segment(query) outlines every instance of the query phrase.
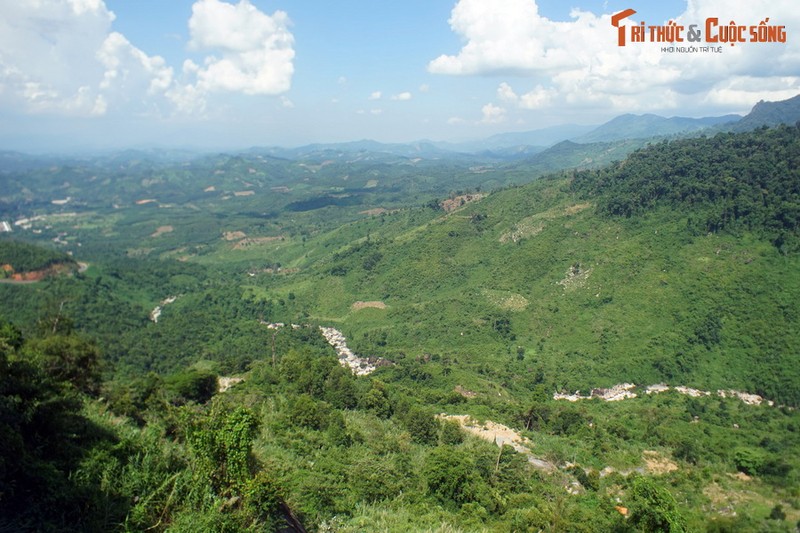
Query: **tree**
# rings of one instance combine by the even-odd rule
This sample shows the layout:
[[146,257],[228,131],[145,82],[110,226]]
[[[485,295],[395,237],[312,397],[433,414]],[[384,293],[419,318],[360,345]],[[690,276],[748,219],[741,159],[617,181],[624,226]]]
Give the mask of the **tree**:
[[187,371],[174,374],[170,376],[166,379],[166,385],[169,390],[181,397],[177,403],[183,403],[183,401],[193,401],[199,403],[205,403],[211,399],[217,392],[218,388],[218,378],[215,373],[207,369],[192,368]]
[[477,500],[483,481],[477,473],[474,462],[464,450],[447,446],[441,446],[434,449],[427,458],[423,470],[423,476],[427,484],[428,492],[444,503],[454,503],[459,505]]
[[100,352],[94,343],[75,335],[63,335],[57,334],[42,339],[29,342],[26,346],[25,353],[38,364],[43,371],[55,381],[69,383],[84,394],[95,395],[100,391]]
[[392,406],[387,396],[385,389],[385,384],[379,381],[373,381],[371,389],[366,392],[362,398],[361,403],[361,408],[371,411],[377,416],[381,418],[388,418],[392,413]]
[[651,478],[638,476],[633,482],[630,492],[631,501],[629,507],[629,523],[639,531],[651,533],[657,532],[670,533],[683,533],[687,531],[687,525],[683,516],[679,513],[675,499],[668,491]]
[[425,410],[417,406],[413,406],[405,416],[405,424],[410,433],[413,440],[420,444],[430,445],[436,443],[439,429],[438,423],[434,417]]
[[209,413],[200,415],[191,420],[187,429],[187,441],[194,457],[194,483],[193,494],[196,504],[212,504],[217,499],[241,494],[251,479],[251,466],[250,449],[257,427],[256,418],[250,410],[239,406],[228,414],[221,402],[215,402]]

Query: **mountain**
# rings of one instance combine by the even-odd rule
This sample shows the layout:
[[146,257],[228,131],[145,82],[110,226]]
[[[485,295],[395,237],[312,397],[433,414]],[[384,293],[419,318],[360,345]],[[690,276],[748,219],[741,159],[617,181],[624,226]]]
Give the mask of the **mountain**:
[[347,158],[351,158],[355,155],[362,159],[366,157],[385,159],[387,155],[408,158],[421,158],[434,159],[460,157],[458,152],[429,141],[421,141],[406,143],[383,143],[371,140],[362,140],[340,143],[319,143],[290,148],[276,147],[254,147],[243,153],[254,154],[296,160],[317,160]]
[[526,151],[523,147],[536,147],[540,150],[553,145],[563,140],[582,135],[594,129],[596,126],[568,124],[527,131],[502,133],[494,135],[484,139],[457,143],[449,143],[445,142],[435,143],[439,147],[450,150],[464,152],[518,153]]
[[796,96],[786,100],[774,102],[759,101],[748,114],[730,128],[731,131],[748,131],[763,126],[772,126],[780,124],[794,124],[800,120],[800,95]]
[[636,139],[669,136],[694,132],[722,124],[736,121],[740,119],[740,115],[728,115],[716,117],[695,118],[679,117],[666,118],[658,115],[650,114],[639,115],[631,114],[624,114],[609,121],[586,134],[572,139],[577,143],[606,142],[625,139]]
[[526,159],[524,163],[542,173],[550,173],[565,169],[578,169],[595,168],[616,161],[623,160],[628,154],[645,145],[646,141],[642,139],[631,139],[612,142],[599,142],[582,144],[567,140],[558,143]]

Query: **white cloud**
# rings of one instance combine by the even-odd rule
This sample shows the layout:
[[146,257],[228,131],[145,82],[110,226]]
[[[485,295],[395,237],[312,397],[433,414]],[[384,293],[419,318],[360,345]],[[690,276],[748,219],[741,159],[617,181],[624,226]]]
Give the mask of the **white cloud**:
[[391,99],[397,101],[407,101],[412,99],[412,95],[410,92],[406,91],[392,96]]
[[430,91],[430,86],[427,84],[421,84],[419,87],[419,91],[423,93],[426,93]]
[[196,50],[209,50],[220,53],[221,57],[207,56],[203,66],[197,70],[198,87],[203,91],[214,92],[218,91],[239,92],[250,95],[276,95],[289,90],[294,69],[294,37],[288,29],[289,19],[284,11],[276,11],[271,17],[260,11],[247,0],[242,0],[235,5],[215,0],[198,0],[192,7],[192,15],[189,21],[190,47]]
[[519,104],[521,108],[530,110],[544,108],[551,104],[557,96],[557,91],[552,88],[546,89],[539,84],[535,89],[522,95],[519,100]]
[[[734,19],[738,24],[755,25],[769,15],[771,24],[785,25],[790,34],[784,44],[743,43],[733,47],[726,45],[721,54],[662,53],[660,43],[629,43],[624,47],[617,46],[617,33],[610,20],[610,13],[600,15],[573,9],[569,22],[554,21],[540,15],[536,0],[459,0],[451,12],[450,26],[465,42],[457,54],[443,54],[429,62],[428,69],[431,73],[453,75],[487,75],[510,74],[527,77],[533,81],[519,94],[506,82],[497,88],[498,100],[523,109],[543,109],[567,106],[629,112],[673,108],[690,109],[704,104],[729,109],[745,109],[759,99],[800,93],[800,39],[791,32],[800,30],[800,11],[791,0],[757,0],[733,3],[722,0],[689,0],[684,13],[675,13],[675,20],[683,24],[703,24],[707,17],[719,17],[723,24]],[[636,14],[623,24],[639,23]],[[661,25],[661,20],[644,22]],[[759,83],[744,83],[753,78]]]
[[498,98],[503,101],[510,102],[517,102],[519,98],[508,83],[502,82],[498,88],[497,91]]
[[506,109],[495,105],[490,102],[482,107],[482,113],[483,117],[480,122],[484,124],[496,124],[504,122],[506,119]]
[[380,91],[373,91],[368,98],[370,100],[377,100],[381,99],[382,96],[382,92]]
[[0,0],[0,64],[0,85],[4,86],[2,106],[31,113],[52,113],[72,115],[103,114],[107,108],[103,104],[98,87],[104,72],[103,66],[93,59],[107,37],[114,15],[100,2],[71,0],[67,1],[41,0],[34,2],[21,2],[13,0]]
[[446,122],[450,125],[462,125],[467,123],[468,122],[464,119],[460,117],[456,116],[452,117],[450,117]]
[[102,0],[0,0],[0,107],[20,112],[88,116],[118,113],[153,116],[167,116],[175,113],[202,114],[207,107],[207,100],[213,92],[232,91],[248,94],[280,94],[289,89],[293,72],[293,37],[287,29],[289,22],[285,13],[279,11],[270,17],[259,11],[246,0],[234,5],[212,0],[200,0],[194,3],[190,27],[192,48],[210,52],[201,65],[186,59],[178,77],[162,57],[148,55],[111,27],[115,17]]
[[[143,92],[148,95],[153,95],[165,92],[172,84],[173,72],[171,68],[167,67],[164,60],[160,56],[151,57],[132,45],[122,34],[113,31],[106,38],[95,56],[106,69],[99,87],[104,90],[120,89],[125,94],[135,94]],[[140,85],[136,91],[131,90],[131,85]]]

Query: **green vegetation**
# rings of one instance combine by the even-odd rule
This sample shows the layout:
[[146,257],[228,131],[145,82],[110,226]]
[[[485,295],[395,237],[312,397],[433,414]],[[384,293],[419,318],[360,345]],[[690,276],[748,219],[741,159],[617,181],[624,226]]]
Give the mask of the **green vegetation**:
[[[170,162],[133,158],[14,169],[2,193],[5,217],[42,217],[0,244],[14,268],[39,268],[69,258],[42,245],[52,238],[90,268],[28,284],[0,284],[0,530],[169,531],[794,531],[800,518],[800,373],[795,356],[800,352],[800,190],[800,129],[783,127],[659,143],[637,150],[624,161],[594,170],[566,170],[535,180],[547,159],[475,168],[476,160],[415,160],[388,154],[343,159],[328,153],[283,160],[259,152]],[[353,352],[380,364],[373,374],[358,377],[341,365],[318,326],[337,328]],[[553,394],[622,384],[635,383],[637,397],[615,402],[553,400]],[[731,395],[681,395],[677,386],[758,393],[773,404],[750,405]],[[567,143],[548,153],[572,160],[577,148]],[[643,387],[663,381],[673,390],[649,394]],[[69,213],[48,197],[72,197]],[[464,425],[440,414],[471,416]]]
[[7,265],[11,267],[7,272],[4,268],[0,276],[12,272],[29,272],[43,270],[54,265],[65,264],[74,265],[74,261],[65,253],[35,245],[18,241],[5,239],[0,239],[0,266]]

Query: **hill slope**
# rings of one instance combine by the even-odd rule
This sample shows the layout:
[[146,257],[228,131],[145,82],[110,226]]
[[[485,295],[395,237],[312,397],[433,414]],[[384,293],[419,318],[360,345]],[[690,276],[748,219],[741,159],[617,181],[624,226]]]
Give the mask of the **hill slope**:
[[761,101],[756,104],[750,112],[738,122],[732,126],[731,131],[748,131],[761,126],[774,126],[780,124],[793,124],[800,120],[800,95],[783,101],[771,102]]
[[[363,352],[395,359],[410,354],[439,353],[476,372],[518,352],[524,354],[532,375],[512,378],[507,387],[520,393],[537,378],[558,389],[585,389],[627,381],[639,383],[672,382],[712,388],[732,387],[762,393],[781,402],[800,403],[800,379],[793,356],[800,351],[798,300],[800,293],[797,248],[798,221],[795,160],[800,153],[796,127],[765,132],[682,141],[654,146],[607,170],[581,173],[574,178],[553,178],[494,194],[408,231],[396,233],[389,215],[381,221],[361,222],[346,229],[351,236],[369,234],[369,240],[356,239],[322,262],[308,265],[308,275],[285,279],[283,289],[296,295],[296,306],[317,319],[337,322]],[[382,301],[387,310],[353,311],[355,301]],[[692,171],[675,164],[682,154],[697,161]],[[769,196],[759,197],[759,187],[770,190]]]
[[[106,246],[94,267],[79,275],[46,281],[42,286],[0,284],[0,417],[10,446],[0,447],[0,521],[7,529],[68,530],[232,530],[362,530],[440,531],[650,531],[658,524],[673,531],[792,531],[798,519],[798,411],[773,405],[746,405],[730,388],[759,393],[779,402],[800,404],[799,347],[798,163],[800,130],[784,127],[652,145],[605,169],[565,173],[492,193],[453,194],[445,201],[363,215],[359,220],[297,235],[282,227],[287,237],[219,242],[219,226],[196,226],[197,249],[178,259],[126,250],[129,241],[85,229],[82,255]],[[671,390],[616,402],[559,400],[552,393],[605,387],[624,381],[646,386],[660,381],[728,392],[694,397]],[[385,357],[372,375],[355,376],[341,365],[319,326],[358,355]],[[163,238],[163,208],[141,212],[145,243]],[[48,324],[56,317],[42,339],[2,321]],[[221,175],[249,173],[247,161],[225,158]],[[296,224],[299,210],[277,213],[274,224]],[[221,202],[214,216],[234,216],[242,205]],[[99,352],[113,365],[101,385]],[[199,218],[174,218],[176,234]],[[264,208],[265,200],[254,193],[251,206]],[[83,222],[70,216],[64,224],[70,229]],[[84,335],[98,339],[99,351]]]

